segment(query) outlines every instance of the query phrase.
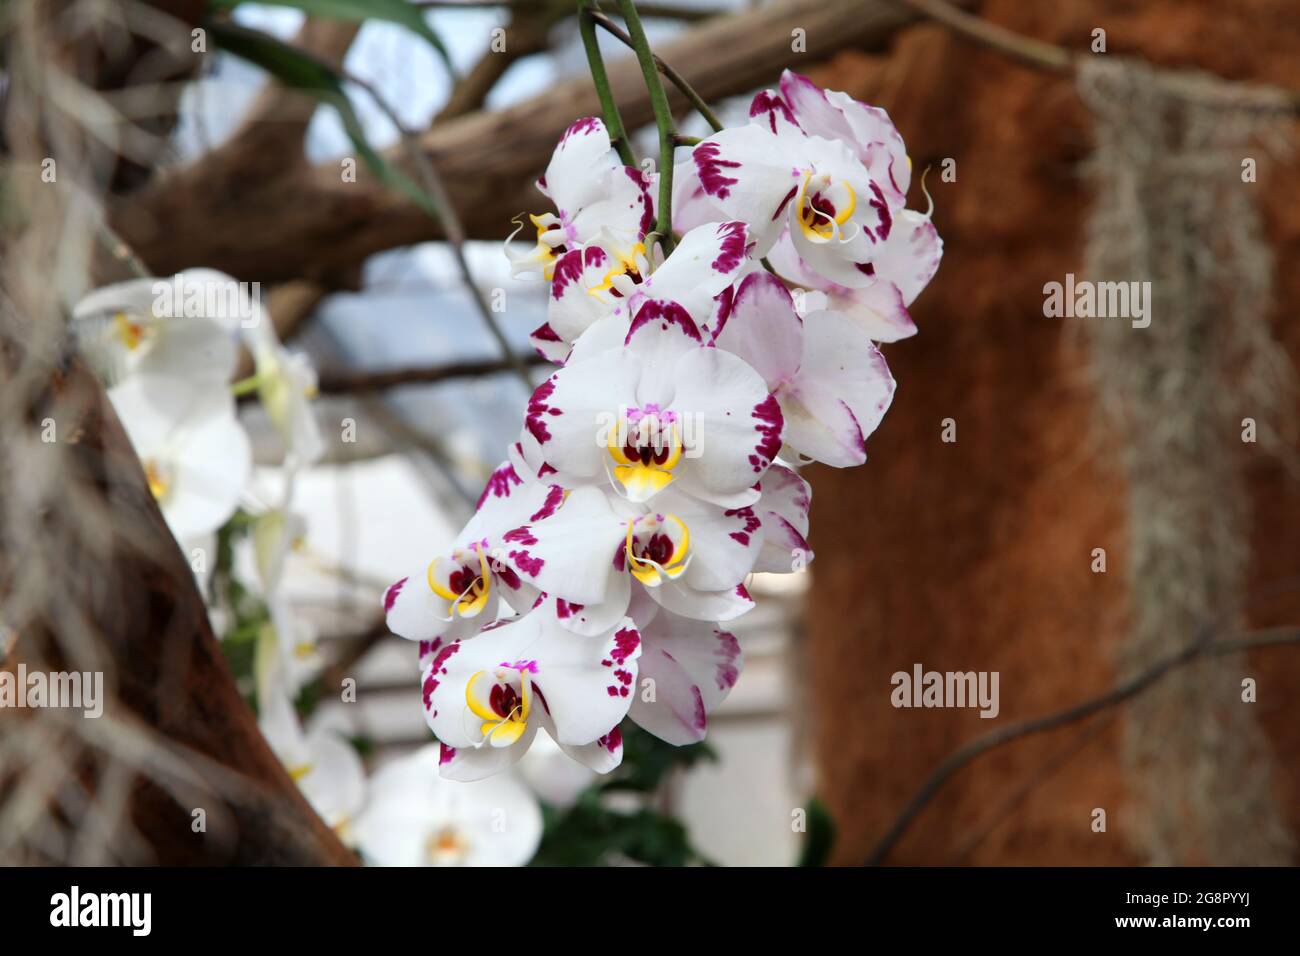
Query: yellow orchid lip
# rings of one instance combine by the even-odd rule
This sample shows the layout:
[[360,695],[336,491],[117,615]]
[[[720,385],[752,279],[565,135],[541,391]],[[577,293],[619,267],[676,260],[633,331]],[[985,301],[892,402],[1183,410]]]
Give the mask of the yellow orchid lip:
[[546,234],[562,228],[562,222],[553,214],[545,214],[541,216],[529,213],[528,217],[535,229],[537,234],[536,244],[531,258],[543,266],[544,276],[547,281],[553,278],[556,261],[564,247],[564,243],[552,244],[545,240]]
[[444,826],[429,835],[425,843],[425,854],[428,861],[436,864],[457,863],[463,860],[469,852],[469,842],[461,832],[450,826]]
[[671,513],[659,517],[660,523],[673,522],[679,530],[678,540],[673,541],[673,549],[667,560],[659,562],[637,555],[634,543],[634,536],[637,524],[646,518],[641,518],[629,521],[625,541],[625,553],[630,573],[639,581],[649,587],[658,587],[665,577],[670,580],[677,578],[685,571],[690,547],[690,536],[688,526],[679,518]]
[[506,681],[507,676],[504,668],[499,668],[494,675],[494,685],[485,696],[479,689],[479,682],[489,672],[485,671],[475,672],[466,684],[466,702],[470,711],[482,721],[480,728],[484,743],[494,747],[508,746],[518,741],[525,731],[531,709],[531,688],[528,673],[520,670],[520,689],[515,702],[502,693],[503,704],[509,708],[504,715],[492,706],[493,700],[492,691],[504,687],[514,696],[514,687]]
[[170,492],[172,486],[163,472],[162,466],[153,459],[147,459],[143,464],[148,486],[153,497],[158,501],[164,500]]
[[481,546],[477,543],[472,546],[478,557],[479,565],[479,573],[470,586],[462,593],[456,593],[440,583],[434,574],[438,559],[433,559],[428,566],[426,573],[426,580],[431,591],[451,604],[453,613],[465,617],[475,616],[485,607],[490,595],[491,581],[488,559]]
[[116,334],[130,352],[137,349],[143,340],[145,333],[143,328],[139,323],[131,321],[125,312],[120,311],[115,313],[113,318]]
[[804,175],[797,200],[798,215],[801,227],[806,237],[813,240],[829,240],[835,236],[838,228],[850,219],[856,208],[856,193],[848,182],[837,183],[847,193],[847,201],[833,216],[819,209],[807,200],[807,191],[813,174],[809,172]]
[[[619,418],[619,427],[611,430],[607,440],[607,449],[615,464],[613,475],[624,486],[632,500],[643,502],[674,481],[674,470],[683,457],[683,444],[676,423],[670,427],[667,442],[657,441],[643,444],[639,433],[633,438],[625,413]],[[663,460],[657,458],[666,451]]]
[[614,287],[614,281],[618,276],[627,275],[637,280],[641,278],[640,274],[639,259],[646,256],[646,249],[643,242],[638,242],[627,253],[617,253],[616,258],[616,265],[606,273],[601,282],[588,289],[588,294],[596,296],[606,292],[617,295],[621,294]]

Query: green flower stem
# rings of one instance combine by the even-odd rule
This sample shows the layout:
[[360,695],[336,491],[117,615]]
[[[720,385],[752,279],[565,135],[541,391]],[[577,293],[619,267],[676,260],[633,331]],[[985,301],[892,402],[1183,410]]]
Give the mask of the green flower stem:
[[[672,83],[691,105],[709,124],[716,133],[724,128],[721,122],[697,91],[672,67],[656,55],[654,59],[658,70]],[[599,12],[592,14],[596,24],[630,48],[635,49],[631,37],[603,13]]]
[[593,0],[579,0],[579,29],[593,81],[601,106],[606,128],[622,162],[629,166],[636,166],[637,162],[626,133],[609,82],[608,76],[600,50],[593,15]]
[[619,0],[619,7],[627,26],[628,33],[641,68],[655,117],[660,144],[658,217],[655,230],[666,254],[670,253],[674,245],[671,218],[673,166],[676,131],[667,96],[661,81],[656,60],[651,50],[633,0]]

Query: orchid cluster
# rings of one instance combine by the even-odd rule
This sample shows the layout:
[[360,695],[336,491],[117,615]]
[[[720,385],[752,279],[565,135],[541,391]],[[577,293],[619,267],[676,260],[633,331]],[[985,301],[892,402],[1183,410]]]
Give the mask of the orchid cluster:
[[[231,519],[246,491],[252,468],[250,442],[236,414],[235,397],[239,392],[256,391],[285,445],[285,468],[292,473],[320,458],[324,445],[308,404],[315,391],[315,373],[303,356],[289,353],[280,343],[256,296],[234,278],[209,269],[194,269],[166,278],[141,278],[100,288],[82,299],[72,311],[81,351],[108,386],[108,395],[142,463],[151,490],[173,534],[182,544],[201,540]],[[241,340],[254,359],[254,376],[233,385]]]
[[[306,534],[302,519],[291,511],[295,475],[321,458],[325,445],[311,409],[317,376],[305,356],[286,350],[253,289],[221,272],[194,268],[167,278],[141,278],[97,289],[73,308],[73,327],[83,354],[108,387],[108,396],[140,461],[148,484],[174,537],[191,555],[212,553],[215,535],[236,520],[247,520],[264,611],[255,626],[254,671],[263,732],[323,818],[339,825],[358,809],[365,778],[359,760],[349,745],[325,730],[303,732],[291,702],[319,662],[312,628],[294,616],[279,587],[287,554]],[[277,502],[267,505],[253,492],[251,442],[236,412],[236,397],[255,393],[283,445],[284,492]],[[236,382],[241,343],[251,358],[253,375]],[[213,570],[195,560],[196,574]]]
[[866,461],[866,441],[888,409],[896,386],[878,346],[916,333],[907,308],[937,270],[943,246],[928,216],[904,208],[912,171],[901,138],[885,113],[787,71],[778,88],[755,96],[748,124],[721,130],[682,154],[674,169],[673,221],[686,228],[680,236],[655,235],[657,176],[621,163],[601,119],[580,119],[565,132],[538,187],[555,208],[529,217],[537,238],[525,252],[506,242],[514,273],[548,282],[548,315],[531,341],[558,368],[531,394],[519,439],[485,486],[475,514],[449,549],[388,588],[382,600],[391,631],[419,643],[425,718],[441,745],[441,774],[455,780],[478,780],[516,763],[543,729],[569,756],[604,774],[620,764],[625,717],[675,746],[698,741],[742,670],[740,647],[726,626],[754,605],[745,583],[754,572],[791,573],[807,566],[810,487],[795,468],[812,460],[842,468]]

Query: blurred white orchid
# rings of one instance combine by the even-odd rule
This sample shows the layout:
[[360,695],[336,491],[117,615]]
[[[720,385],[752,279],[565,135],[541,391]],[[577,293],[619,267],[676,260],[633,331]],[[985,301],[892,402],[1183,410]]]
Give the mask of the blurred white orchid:
[[278,694],[295,697],[306,683],[318,674],[325,663],[319,649],[316,629],[309,623],[294,615],[283,595],[276,593],[268,598],[268,618],[262,625],[258,633],[253,666],[259,700]]
[[582,792],[599,779],[595,771],[583,764],[569,758],[558,744],[547,735],[541,735],[534,739],[533,745],[516,767],[517,773],[538,798],[553,807],[563,809],[572,806]]
[[371,780],[369,800],[353,829],[356,845],[368,863],[381,866],[523,866],[534,856],[542,836],[542,815],[535,796],[510,771],[475,783],[448,782],[439,775],[440,748],[433,743],[382,767]]
[[247,436],[235,416],[233,400],[226,388],[202,387],[172,375],[138,374],[109,389],[109,397],[144,468],[148,484],[177,540],[184,540],[211,532],[226,522],[235,511],[251,470],[251,453]]
[[314,809],[345,843],[353,843],[352,825],[366,800],[366,782],[363,765],[354,748],[327,721],[317,721],[304,733],[290,698],[280,687],[259,701],[259,725],[268,742]]
[[252,537],[254,563],[264,594],[270,596],[277,591],[287,557],[290,552],[302,547],[306,533],[306,522],[302,515],[279,508],[271,508],[256,517],[253,524]]
[[238,295],[240,284],[228,275],[213,270],[197,269],[182,272],[171,278],[142,278],[105,286],[84,297],[73,309],[73,329],[84,357],[107,384],[116,384],[135,374],[166,374],[199,384],[227,386],[235,371],[238,347],[232,331],[252,314],[244,296]]
[[324,441],[312,408],[312,400],[317,394],[317,374],[305,354],[291,352],[283,346],[275,335],[271,322],[267,318],[249,331],[247,341],[255,363],[255,375],[250,379],[237,384],[236,390],[255,389],[262,405],[285,446],[286,467],[294,470],[312,464],[324,454]]

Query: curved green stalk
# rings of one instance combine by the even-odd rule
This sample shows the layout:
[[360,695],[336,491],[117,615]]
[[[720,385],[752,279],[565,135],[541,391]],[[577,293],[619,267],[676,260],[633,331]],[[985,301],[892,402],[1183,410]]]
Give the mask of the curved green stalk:
[[593,0],[579,0],[579,29],[593,81],[601,106],[606,128],[622,162],[630,167],[637,165],[612,92],[597,38],[593,16]]
[[667,96],[661,81],[656,60],[650,48],[633,0],[619,0],[619,6],[642,71],[654,114],[659,137],[659,181],[658,214],[655,230],[658,240],[663,246],[665,254],[670,253],[674,245],[671,218],[673,166],[676,131]]
[[[656,55],[654,59],[657,67],[664,77],[669,80],[688,101],[692,106],[709,124],[715,133],[724,129],[721,122],[701,96],[672,66]],[[591,15],[598,26],[630,48],[635,49],[630,36],[621,28],[600,11]]]

